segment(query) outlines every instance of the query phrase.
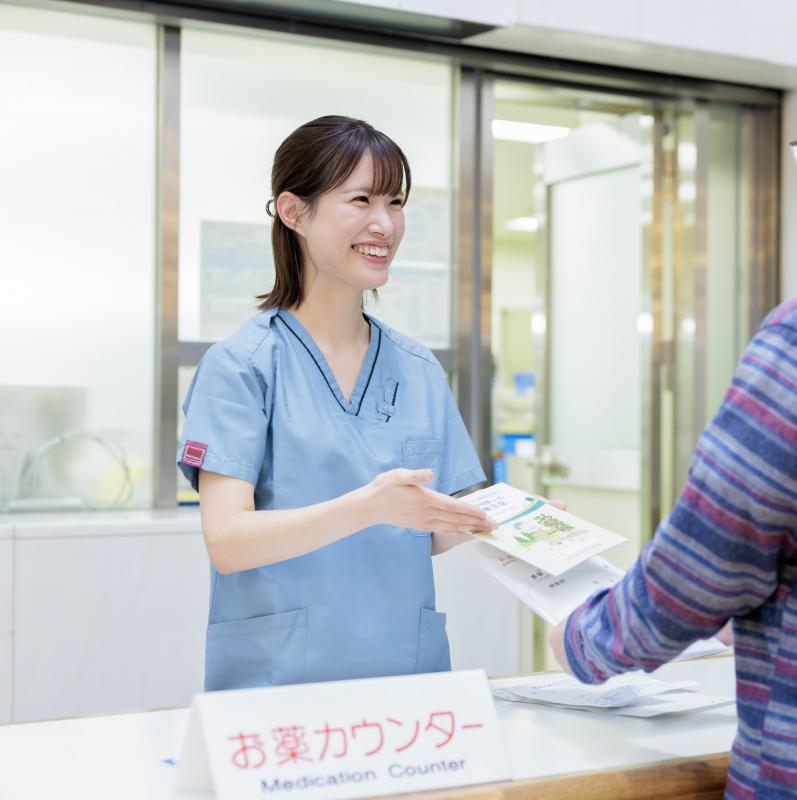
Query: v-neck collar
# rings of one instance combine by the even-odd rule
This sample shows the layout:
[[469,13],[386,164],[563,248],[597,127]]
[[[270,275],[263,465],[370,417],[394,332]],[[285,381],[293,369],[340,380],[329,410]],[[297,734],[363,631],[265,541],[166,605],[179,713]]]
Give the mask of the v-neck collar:
[[319,347],[301,322],[288,310],[280,307],[276,315],[305,348],[324,377],[329,389],[344,412],[358,416],[373,373],[381,345],[381,328],[367,315],[362,313],[370,327],[370,339],[369,346],[362,364],[358,378],[351,395],[350,401],[346,400],[339,386],[331,368]]

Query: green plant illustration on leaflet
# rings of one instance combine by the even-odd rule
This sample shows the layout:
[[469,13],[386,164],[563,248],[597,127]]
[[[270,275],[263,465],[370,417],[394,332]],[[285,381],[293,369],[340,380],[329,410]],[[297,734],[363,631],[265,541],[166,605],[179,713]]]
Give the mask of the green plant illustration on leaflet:
[[525,548],[541,542],[546,542],[550,545],[557,544],[563,536],[575,530],[573,526],[548,514],[538,513],[533,517],[519,520],[511,526],[518,532],[513,534],[515,540]]

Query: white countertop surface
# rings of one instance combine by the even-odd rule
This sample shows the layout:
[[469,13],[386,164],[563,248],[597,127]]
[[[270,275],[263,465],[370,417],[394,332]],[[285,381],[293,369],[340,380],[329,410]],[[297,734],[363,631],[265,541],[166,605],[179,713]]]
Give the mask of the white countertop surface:
[[0,515],[0,539],[5,535],[18,539],[81,536],[147,535],[154,534],[193,534],[201,532],[199,510],[196,505],[167,510],[155,510],[48,512],[22,512]]
[[[19,800],[110,800],[164,800],[171,797],[171,787],[188,714],[186,709],[0,726],[0,798]],[[730,750],[736,727],[735,707],[730,705],[697,713],[642,719],[497,701],[498,714],[516,780],[603,769],[628,768],[677,758],[705,756]],[[696,680],[704,693],[734,695],[733,658],[728,656],[669,664],[654,674],[665,680]]]

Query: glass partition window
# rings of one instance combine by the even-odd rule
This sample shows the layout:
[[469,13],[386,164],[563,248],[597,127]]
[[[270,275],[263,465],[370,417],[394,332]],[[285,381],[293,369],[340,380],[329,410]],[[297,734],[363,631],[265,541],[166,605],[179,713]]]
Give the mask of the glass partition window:
[[363,118],[395,139],[407,154],[413,172],[413,189],[406,209],[406,233],[378,305],[369,300],[368,311],[387,323],[420,339],[431,348],[450,347],[452,238],[451,131],[452,66],[446,62],[390,55],[371,49],[356,49],[303,39],[183,28],[181,64],[182,77],[179,316],[180,340],[216,340],[233,332],[255,309],[255,296],[271,288],[273,277],[269,221],[264,209],[269,193],[271,164],[278,144],[300,124],[327,113]]
[[156,32],[153,24],[106,19],[93,16],[4,5],[0,7],[0,102],[4,117],[0,134],[0,412],[0,507],[18,508],[147,506],[151,505],[155,304],[155,146]]

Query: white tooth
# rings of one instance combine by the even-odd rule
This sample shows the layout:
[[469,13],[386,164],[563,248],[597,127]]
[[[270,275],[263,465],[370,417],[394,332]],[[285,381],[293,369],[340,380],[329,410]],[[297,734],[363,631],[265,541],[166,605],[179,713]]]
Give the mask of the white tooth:
[[385,247],[365,246],[355,246],[354,249],[358,252],[365,255],[385,257],[387,256],[389,248]]

